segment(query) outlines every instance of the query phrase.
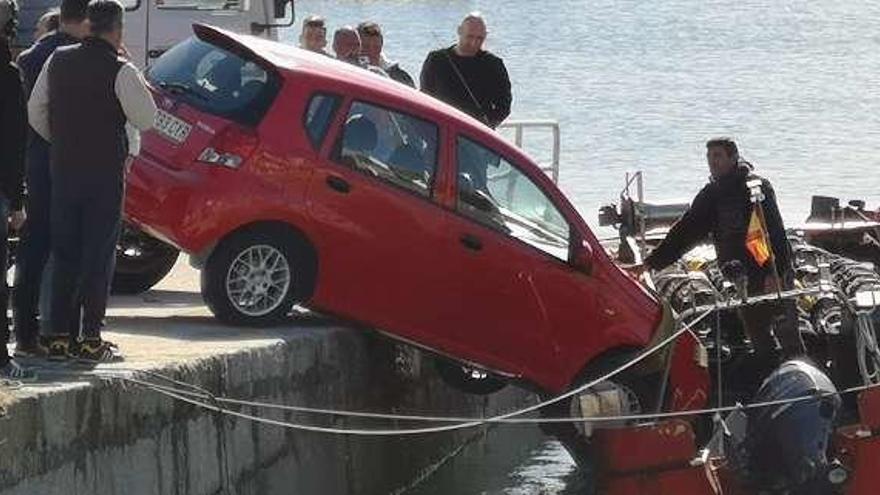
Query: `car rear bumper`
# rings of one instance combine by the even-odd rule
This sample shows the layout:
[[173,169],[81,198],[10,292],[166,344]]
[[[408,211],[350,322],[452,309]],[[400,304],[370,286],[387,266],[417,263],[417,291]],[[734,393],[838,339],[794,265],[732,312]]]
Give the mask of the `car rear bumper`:
[[147,156],[142,155],[136,158],[126,180],[126,192],[124,210],[126,219],[148,233],[188,253],[194,253],[203,249],[207,242],[199,236],[197,231],[192,224],[195,217],[192,212],[193,205],[206,203],[205,199],[198,193],[201,180],[199,174],[191,170],[173,170],[160,165]]

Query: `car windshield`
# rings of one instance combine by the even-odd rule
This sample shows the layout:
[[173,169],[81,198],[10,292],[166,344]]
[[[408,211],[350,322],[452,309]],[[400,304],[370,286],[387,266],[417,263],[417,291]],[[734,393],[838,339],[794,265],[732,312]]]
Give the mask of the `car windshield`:
[[254,62],[191,36],[164,54],[148,69],[147,78],[151,83],[200,110],[248,125],[256,125],[262,118],[278,90],[277,76]]

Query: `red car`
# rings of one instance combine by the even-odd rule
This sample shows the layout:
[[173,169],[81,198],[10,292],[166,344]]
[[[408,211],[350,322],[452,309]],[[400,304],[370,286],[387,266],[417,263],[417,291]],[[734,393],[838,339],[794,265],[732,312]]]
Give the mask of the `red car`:
[[623,354],[646,346],[656,335],[664,312],[659,301],[613,263],[577,211],[530,157],[485,126],[444,103],[368,71],[285,45],[197,25],[195,35],[158,58],[147,74],[160,109],[155,129],[143,135],[143,150],[129,175],[125,211],[131,223],[190,254],[202,271],[202,294],[216,317],[231,324],[270,325],[286,318],[294,303],[375,327],[387,334],[496,377],[518,379],[543,391],[557,392]]

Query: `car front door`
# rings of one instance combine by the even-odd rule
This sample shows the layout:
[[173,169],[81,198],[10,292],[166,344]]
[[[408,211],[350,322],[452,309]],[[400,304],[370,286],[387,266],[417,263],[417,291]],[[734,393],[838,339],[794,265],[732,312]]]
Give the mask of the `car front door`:
[[539,374],[553,374],[557,349],[550,327],[551,321],[541,298],[535,274],[538,267],[548,264],[566,268],[570,230],[566,221],[539,187],[511,161],[479,141],[459,135],[453,144],[456,167],[456,202],[454,211],[447,213],[447,234],[444,245],[450,269],[449,278],[457,285],[451,293],[455,302],[447,308],[444,319],[454,333],[460,354],[489,367],[535,378]]
[[456,197],[455,214],[450,216],[450,236],[446,241],[452,266],[458,267],[455,276],[460,281],[458,305],[459,311],[450,313],[459,342],[476,353],[488,350],[499,363],[508,363],[545,389],[562,390],[592,358],[609,349],[639,347],[648,342],[659,317],[659,307],[654,299],[612,263],[573,208],[556,192],[552,194],[550,182],[533,166],[521,166],[476,140],[459,135],[455,141]]
[[437,246],[441,239],[443,223],[442,208],[433,199],[433,189],[441,154],[441,127],[431,120],[364,101],[353,101],[338,121],[338,128],[325,150],[308,193],[308,209],[315,229],[314,240],[318,253],[318,282],[312,304],[321,309],[362,322],[429,346],[437,344],[426,331],[425,322],[434,319],[429,312],[437,303],[442,271]]

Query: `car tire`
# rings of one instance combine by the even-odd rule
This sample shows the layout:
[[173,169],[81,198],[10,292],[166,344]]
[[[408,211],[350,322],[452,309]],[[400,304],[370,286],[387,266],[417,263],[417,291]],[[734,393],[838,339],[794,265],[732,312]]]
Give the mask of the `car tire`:
[[210,256],[201,276],[203,298],[214,315],[222,322],[238,326],[269,326],[278,324],[286,320],[293,306],[303,292],[303,286],[309,273],[307,257],[302,243],[292,234],[281,229],[258,228],[239,232],[221,242]]
[[460,363],[442,358],[436,360],[435,364],[438,374],[445,383],[455,389],[468,394],[477,395],[488,395],[499,391],[507,386],[507,382],[491,373],[467,367]]
[[110,290],[115,294],[138,294],[150,289],[167,275],[171,271],[179,256],[179,250],[131,226],[126,224],[117,244],[115,266]]

